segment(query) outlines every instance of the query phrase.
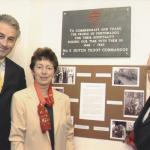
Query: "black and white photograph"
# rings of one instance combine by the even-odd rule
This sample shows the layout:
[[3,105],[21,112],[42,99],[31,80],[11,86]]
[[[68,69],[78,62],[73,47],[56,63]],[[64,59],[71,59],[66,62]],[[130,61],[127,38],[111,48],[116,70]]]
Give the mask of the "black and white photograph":
[[110,138],[112,139],[125,140],[126,136],[133,130],[134,122],[136,121],[126,120],[121,120],[111,119],[110,132]]
[[125,123],[127,123],[126,126],[126,135],[130,135],[128,134],[133,130],[134,126],[134,122],[136,121],[132,121],[130,120],[129,122],[129,120]]
[[113,67],[112,70],[112,85],[115,86],[127,86],[138,87],[139,85],[139,71],[140,71],[138,67]]
[[76,72],[76,67],[68,66],[59,66],[55,75],[53,82],[55,85],[55,83],[58,84],[75,84]]
[[125,90],[124,93],[124,110],[123,108],[124,117],[128,117],[137,118],[144,105],[144,91],[142,90]]
[[110,138],[113,139],[124,140],[126,136],[126,132],[127,122],[124,120],[119,120],[111,119],[111,123],[110,128],[111,128],[110,133]]

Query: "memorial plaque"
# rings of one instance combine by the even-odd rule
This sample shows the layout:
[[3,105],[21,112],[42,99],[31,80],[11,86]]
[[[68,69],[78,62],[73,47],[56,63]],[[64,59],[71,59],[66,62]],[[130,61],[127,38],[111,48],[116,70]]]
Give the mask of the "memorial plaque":
[[64,57],[130,57],[130,53],[131,31],[131,7],[119,7],[115,8],[109,8],[95,9],[85,10],[65,11],[63,12],[62,35],[61,52],[61,56]]

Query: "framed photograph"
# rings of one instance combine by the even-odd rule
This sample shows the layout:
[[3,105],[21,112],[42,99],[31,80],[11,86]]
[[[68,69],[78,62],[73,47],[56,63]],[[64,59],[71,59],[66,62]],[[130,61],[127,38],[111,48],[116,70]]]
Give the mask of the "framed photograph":
[[76,67],[68,66],[59,66],[56,73],[54,78],[53,81],[54,84],[75,84],[76,72]]
[[112,70],[112,85],[115,86],[127,86],[138,87],[139,85],[139,74],[140,68],[138,67],[113,67]]
[[122,120],[113,120],[112,118],[111,123],[110,129],[111,127],[110,133],[110,137],[111,139],[115,139],[124,140],[126,136],[126,121]]
[[124,117],[130,117],[137,118],[144,105],[144,91],[142,90],[125,90],[124,93],[124,107],[123,111]]
[[124,140],[127,134],[132,130],[133,130],[134,121],[123,120],[119,120],[111,119],[110,126],[110,138],[113,139]]
[[127,125],[126,123],[126,136],[128,136],[131,131],[132,131],[134,127],[134,122],[136,121],[126,121]]

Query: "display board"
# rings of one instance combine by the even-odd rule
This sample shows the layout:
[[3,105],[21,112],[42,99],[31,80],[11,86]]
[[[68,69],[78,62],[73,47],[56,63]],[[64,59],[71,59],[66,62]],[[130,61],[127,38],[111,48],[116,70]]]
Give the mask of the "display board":
[[74,125],[75,131],[75,136],[84,137],[94,138],[98,139],[123,140],[128,132],[128,131],[132,130],[133,124],[139,113],[144,105],[146,98],[146,74],[147,70],[146,66],[123,66],[101,65],[74,65],[68,66],[60,66],[54,80],[54,88],[61,90],[69,96],[71,101],[71,109],[72,121]]

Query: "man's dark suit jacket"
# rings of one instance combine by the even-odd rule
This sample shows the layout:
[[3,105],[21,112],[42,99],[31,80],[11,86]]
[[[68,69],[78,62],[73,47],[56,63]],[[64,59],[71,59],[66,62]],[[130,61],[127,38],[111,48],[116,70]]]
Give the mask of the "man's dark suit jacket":
[[10,109],[11,101],[13,93],[26,87],[26,83],[24,70],[20,66],[16,64],[12,61],[10,59],[6,58],[5,73],[4,82],[2,90],[0,94],[0,150],[10,150],[10,144],[8,138],[9,138],[10,128]]
[[134,126],[135,142],[137,149],[138,150],[150,150],[150,117],[148,117],[143,123],[142,121],[145,114],[150,106],[150,97],[149,97],[140,114],[135,122]]

